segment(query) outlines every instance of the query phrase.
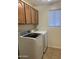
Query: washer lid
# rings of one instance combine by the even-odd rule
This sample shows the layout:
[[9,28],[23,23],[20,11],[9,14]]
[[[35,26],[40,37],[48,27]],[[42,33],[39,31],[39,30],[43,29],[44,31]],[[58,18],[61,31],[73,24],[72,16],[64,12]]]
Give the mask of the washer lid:
[[22,36],[25,37],[30,37],[35,38],[39,36],[41,34],[39,33],[29,33],[29,34]]

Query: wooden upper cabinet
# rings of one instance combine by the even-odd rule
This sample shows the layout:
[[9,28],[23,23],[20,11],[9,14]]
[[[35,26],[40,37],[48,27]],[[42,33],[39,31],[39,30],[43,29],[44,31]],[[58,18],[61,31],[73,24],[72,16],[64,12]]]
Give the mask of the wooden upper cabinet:
[[32,24],[35,24],[36,22],[36,18],[34,17],[36,17],[35,13],[35,9],[33,8],[31,8],[31,14],[32,20]]
[[32,19],[32,24],[38,24],[38,11],[36,9],[32,8],[31,7],[31,11]]
[[31,17],[31,7],[27,4],[25,4],[25,8],[26,20],[26,24],[32,24]]
[[35,9],[31,7],[31,6],[20,0],[19,0],[18,5],[18,23],[21,24],[38,24],[38,11]]
[[21,24],[25,24],[25,16],[24,7],[24,3],[21,1],[19,1],[18,6],[18,23]]
[[38,24],[38,20],[39,19],[38,15],[39,17],[38,12],[36,9],[35,14],[35,18],[36,24]]

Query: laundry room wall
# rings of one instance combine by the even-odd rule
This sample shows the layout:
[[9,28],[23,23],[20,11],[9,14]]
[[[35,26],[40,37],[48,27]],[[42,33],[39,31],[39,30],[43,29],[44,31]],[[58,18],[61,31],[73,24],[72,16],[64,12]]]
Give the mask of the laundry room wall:
[[39,14],[39,24],[37,28],[40,30],[47,30],[48,32],[48,47],[57,48],[61,48],[61,28],[59,27],[48,27],[48,19],[49,21],[48,16],[48,12],[49,10],[60,9],[61,7],[61,2],[58,2],[50,6],[38,6]]

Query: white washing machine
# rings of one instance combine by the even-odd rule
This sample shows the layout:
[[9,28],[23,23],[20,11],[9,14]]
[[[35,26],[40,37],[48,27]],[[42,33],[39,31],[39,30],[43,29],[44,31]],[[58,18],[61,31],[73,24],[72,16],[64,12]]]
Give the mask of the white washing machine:
[[20,36],[18,42],[19,40],[18,44],[19,42],[19,58],[22,59],[42,59],[43,55],[43,44],[42,35],[41,34],[36,37],[32,37]]
[[45,53],[48,46],[48,38],[47,31],[41,31],[43,30],[35,31],[32,30],[33,33],[40,33],[42,35],[43,43],[43,52]]

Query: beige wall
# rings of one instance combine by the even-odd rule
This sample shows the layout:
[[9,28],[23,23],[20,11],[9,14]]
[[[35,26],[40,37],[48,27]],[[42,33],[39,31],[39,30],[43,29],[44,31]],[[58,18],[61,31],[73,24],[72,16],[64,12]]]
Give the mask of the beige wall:
[[53,28],[49,27],[48,32],[48,46],[50,47],[61,48],[61,29],[59,28]]
[[28,3],[30,3],[30,0],[22,0]]
[[33,25],[19,25],[18,28],[18,32],[22,32],[33,29],[36,27]]
[[48,28],[48,7],[46,6],[40,6],[38,7],[39,13],[39,24],[37,28],[40,30],[47,30]]
[[40,30],[47,30],[48,32],[48,47],[50,47],[61,48],[61,35],[60,37],[61,33],[61,29],[58,27],[48,27],[48,11],[51,10],[57,9],[61,8],[61,3],[59,2],[57,3],[56,3],[50,6],[38,6],[39,14],[39,24],[37,28]]

